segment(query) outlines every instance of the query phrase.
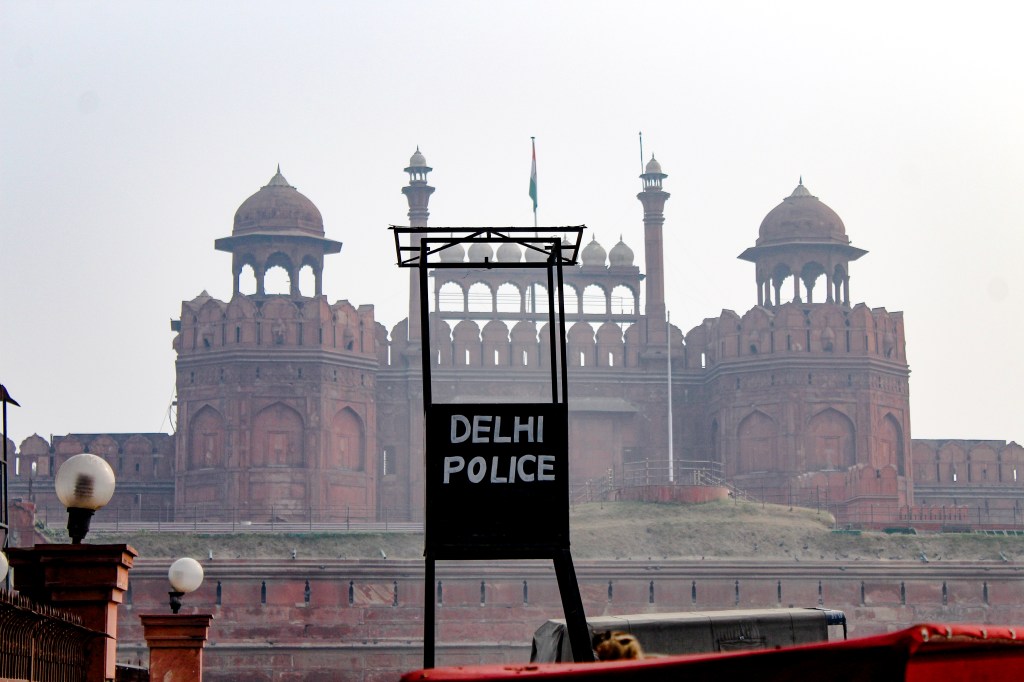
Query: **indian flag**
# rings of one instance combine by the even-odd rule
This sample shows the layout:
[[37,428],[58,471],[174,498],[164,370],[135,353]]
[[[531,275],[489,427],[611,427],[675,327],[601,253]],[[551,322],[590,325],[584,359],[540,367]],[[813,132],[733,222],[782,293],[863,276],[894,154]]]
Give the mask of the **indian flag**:
[[529,191],[529,195],[533,203],[533,210],[536,215],[538,204],[537,173],[537,169],[535,145],[534,139],[531,137],[532,155],[532,161],[530,177]]

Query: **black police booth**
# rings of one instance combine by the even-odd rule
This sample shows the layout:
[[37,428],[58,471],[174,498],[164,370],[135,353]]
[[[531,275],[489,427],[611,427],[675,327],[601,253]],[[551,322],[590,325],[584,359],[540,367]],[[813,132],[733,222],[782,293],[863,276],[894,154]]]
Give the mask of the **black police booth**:
[[[566,343],[563,288],[563,266],[576,266],[584,226],[548,228],[393,227],[399,267],[418,268],[425,424],[425,511],[424,668],[434,668],[435,632],[435,561],[444,560],[552,559],[574,659],[578,661],[593,661],[590,639],[569,547],[568,429]],[[431,319],[428,294],[429,271],[448,268],[544,269],[546,273],[547,307],[551,402],[487,403],[434,403],[432,396],[432,378]],[[528,256],[521,262],[494,262],[488,257],[473,263],[474,244],[485,243],[494,248],[510,242],[518,245]],[[446,249],[467,250],[471,260],[444,258]]]

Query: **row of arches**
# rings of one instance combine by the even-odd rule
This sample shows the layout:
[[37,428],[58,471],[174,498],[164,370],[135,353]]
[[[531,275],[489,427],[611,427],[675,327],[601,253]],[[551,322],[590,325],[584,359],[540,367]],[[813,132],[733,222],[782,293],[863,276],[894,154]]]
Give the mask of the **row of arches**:
[[[546,286],[539,283],[522,284],[504,282],[495,286],[484,282],[462,283],[454,281],[446,281],[435,290],[434,310],[446,313],[461,313],[468,312],[500,314],[505,313],[548,313],[548,294]],[[579,289],[570,284],[564,284],[563,291],[566,314],[608,315],[637,315],[640,308],[639,290],[622,284],[606,287],[599,284],[591,284]]]
[[814,292],[819,282],[823,281],[825,288],[824,302],[850,304],[849,283],[849,274],[842,264],[835,265],[831,272],[823,265],[815,261],[805,263],[796,271],[784,263],[777,264],[770,271],[770,275],[758,280],[758,305],[766,306],[781,305],[785,296],[784,291],[791,279],[792,297],[784,302],[805,303],[814,303]]
[[297,263],[285,252],[277,251],[261,261],[251,254],[239,257],[235,265],[233,290],[235,294],[254,295],[286,295],[296,297],[313,297],[322,295],[322,264],[314,255],[306,255]]
[[363,421],[351,407],[342,408],[331,417],[322,462],[318,463],[312,453],[307,452],[304,419],[295,409],[281,402],[276,402],[260,410],[254,417],[249,435],[249,446],[246,461],[233,460],[227,446],[229,436],[227,421],[219,411],[210,405],[203,406],[190,420],[187,452],[183,454],[189,470],[216,469],[237,466],[243,468],[279,467],[336,469],[363,472],[366,466],[365,433]]
[[299,269],[297,276],[292,270],[280,265],[270,267],[260,273],[247,263],[238,275],[237,292],[244,295],[283,295],[309,297],[316,295],[316,278],[312,267],[308,265]]
[[[726,461],[726,473],[730,476],[754,473],[785,472],[844,471],[857,464],[856,428],[849,416],[834,408],[827,408],[809,417],[798,438],[802,447],[802,458],[795,452],[784,451],[779,424],[772,417],[760,410],[755,410],[741,420],[736,431],[735,459],[731,462]],[[868,455],[872,468],[893,467],[899,475],[905,475],[904,433],[901,425],[894,415],[888,413],[880,422],[872,450]],[[712,424],[713,451],[721,457],[719,425],[716,419]]]

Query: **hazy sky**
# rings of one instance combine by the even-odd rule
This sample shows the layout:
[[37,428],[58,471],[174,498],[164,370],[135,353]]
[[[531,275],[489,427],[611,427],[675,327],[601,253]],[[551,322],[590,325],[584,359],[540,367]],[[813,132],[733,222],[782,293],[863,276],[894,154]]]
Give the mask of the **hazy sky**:
[[532,224],[528,185],[530,136],[537,136],[541,224],[587,224],[608,249],[621,235],[642,255],[638,130],[666,171],[667,299],[673,322],[686,331],[727,307],[741,313],[757,302],[753,266],[735,257],[754,242],[761,219],[803,178],[808,189],[841,215],[854,244],[871,252],[851,266],[852,299],[905,313],[911,378],[912,436],[1024,440],[1024,283],[1020,262],[1024,249],[1024,12],[1016,3],[632,2],[56,2],[0,0],[0,256],[2,260],[0,379],[23,406],[9,411],[11,436],[165,430],[175,377],[169,320],[203,289],[224,300],[231,294],[230,255],[213,250],[213,239],[229,235],[237,205],[269,180],[276,167],[321,209],[329,238],[344,242],[342,253],[326,260],[325,292],[330,299],[372,304],[388,329],[405,316],[407,271],[397,269],[388,224],[407,222],[403,167],[418,144],[433,167],[432,225]]

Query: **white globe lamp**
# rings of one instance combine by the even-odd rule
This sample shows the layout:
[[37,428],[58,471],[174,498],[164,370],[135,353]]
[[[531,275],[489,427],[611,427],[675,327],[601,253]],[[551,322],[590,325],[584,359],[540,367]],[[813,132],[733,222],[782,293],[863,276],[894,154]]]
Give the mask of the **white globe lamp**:
[[184,594],[193,592],[202,584],[204,577],[204,571],[200,563],[194,559],[185,557],[177,560],[171,564],[168,573],[168,579],[173,590],[169,592],[172,613],[177,614],[182,604],[182,598]]
[[59,499],[69,511],[68,530],[73,544],[80,544],[88,532],[91,518],[96,510],[106,505],[112,497],[115,489],[115,479],[112,467],[102,458],[94,454],[85,453],[74,456],[65,461],[60,467],[55,478],[55,488]]

